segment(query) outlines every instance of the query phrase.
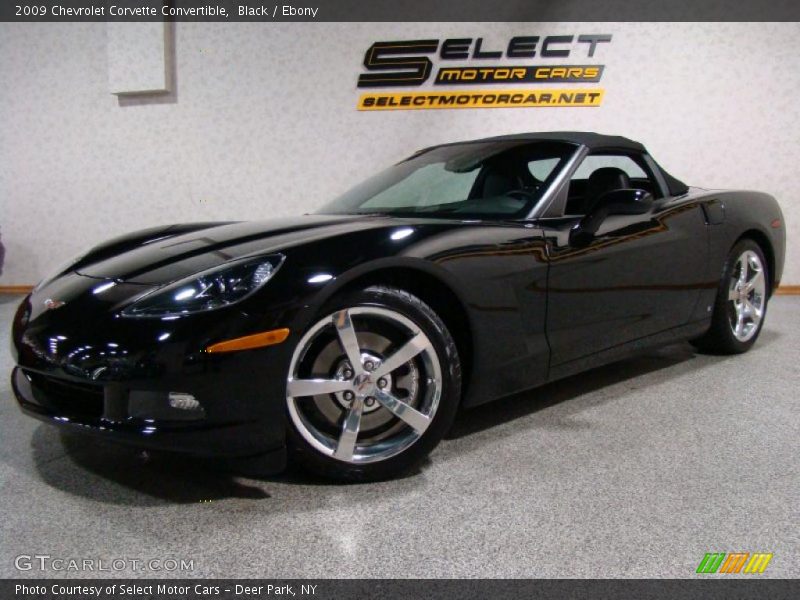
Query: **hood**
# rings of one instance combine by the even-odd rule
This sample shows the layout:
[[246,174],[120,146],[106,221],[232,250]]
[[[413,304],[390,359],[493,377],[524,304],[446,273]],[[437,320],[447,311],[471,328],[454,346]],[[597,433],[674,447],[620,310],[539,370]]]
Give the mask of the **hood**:
[[112,279],[122,282],[151,285],[166,284],[235,259],[257,254],[273,253],[299,244],[349,232],[385,226],[386,220],[370,216],[348,215],[305,215],[305,216],[262,221],[215,224],[211,226],[129,247],[112,256],[94,261],[90,259],[76,269],[78,274],[97,279]]

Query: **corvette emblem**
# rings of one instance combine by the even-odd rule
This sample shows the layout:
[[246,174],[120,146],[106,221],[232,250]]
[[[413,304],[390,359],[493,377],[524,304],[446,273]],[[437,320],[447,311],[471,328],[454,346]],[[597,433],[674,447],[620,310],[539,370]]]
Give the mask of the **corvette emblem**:
[[63,306],[65,302],[60,300],[56,300],[48,298],[44,301],[44,305],[46,310],[51,310],[59,308]]

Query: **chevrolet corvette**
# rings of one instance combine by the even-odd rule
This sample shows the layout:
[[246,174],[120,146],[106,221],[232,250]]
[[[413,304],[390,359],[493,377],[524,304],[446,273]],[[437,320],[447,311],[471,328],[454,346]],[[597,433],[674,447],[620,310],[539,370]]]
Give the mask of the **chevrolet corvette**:
[[289,461],[332,479],[363,481],[393,477],[419,464],[446,434],[459,408],[474,406],[618,360],[649,347],[688,340],[704,351],[732,354],[748,351],[760,336],[769,298],[780,282],[785,252],[785,226],[777,201],[765,193],[691,188],[662,169],[641,144],[622,137],[576,132],[513,135],[428,147],[365,181],[310,215],[257,222],[202,222],[156,227],[122,236],[93,247],[38,284],[19,306],[12,325],[14,393],[23,412],[54,425],[142,447],[242,460],[266,473],[282,471]]

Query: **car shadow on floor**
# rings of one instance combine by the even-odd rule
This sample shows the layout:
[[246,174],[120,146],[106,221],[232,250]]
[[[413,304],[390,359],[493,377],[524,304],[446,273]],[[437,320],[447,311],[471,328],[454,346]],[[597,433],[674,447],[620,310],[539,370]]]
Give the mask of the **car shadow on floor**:
[[642,377],[681,364],[695,368],[707,364],[708,358],[699,356],[692,346],[687,343],[667,346],[637,356],[585,371],[493,402],[462,410],[445,439],[457,439],[513,421],[567,401],[576,402],[574,408],[582,410],[588,405],[596,405],[612,398],[608,396],[596,394],[599,390],[627,381],[633,386],[640,385]]
[[[50,485],[65,492],[103,502],[137,505],[204,502],[229,498],[270,499],[269,484],[343,488],[339,485],[292,469],[280,475],[255,480],[238,476],[229,463],[193,458],[165,452],[145,452],[40,425],[34,432],[34,462],[41,477]],[[680,365],[680,373],[710,367],[731,357],[701,356],[687,343],[667,346],[636,357],[584,372],[492,403],[461,411],[446,439],[459,441],[459,451],[469,450],[469,440],[474,439],[476,444],[484,443],[478,433],[518,420],[521,427],[530,427],[523,417],[562,403],[573,413],[612,400],[614,395],[601,393],[605,389],[629,380],[631,388],[654,385],[674,376],[668,369]],[[407,492],[423,483],[418,476],[430,462],[426,459],[417,469],[396,480],[381,485],[394,485],[399,492]],[[45,448],[60,443],[67,455],[54,461],[52,454],[37,453],[36,448]],[[765,329],[759,342],[760,347],[767,348],[779,334]]]
[[[613,394],[601,393],[606,389],[626,382],[628,390],[653,386],[668,380],[676,375],[670,368],[680,366],[679,375],[685,375],[694,371],[713,367],[723,361],[736,360],[736,356],[701,354],[687,341],[653,349],[623,360],[585,371],[545,385],[475,407],[461,410],[445,439],[462,441],[483,431],[493,429],[510,422],[519,421],[524,427],[523,418],[556,405],[563,405],[566,414],[571,415],[615,399]],[[765,329],[761,333],[757,344],[751,352],[769,351],[769,347],[782,335],[778,331]]]
[[[146,505],[150,504],[211,502],[227,498],[268,499],[270,495],[263,487],[236,476],[225,462],[191,457],[173,453],[144,451],[127,446],[86,437],[77,433],[64,431],[42,424],[35,429],[33,442],[34,462],[41,477],[50,485],[65,492],[97,501],[121,504]],[[61,445],[66,455],[54,460],[52,455],[36,450],[53,445]]]

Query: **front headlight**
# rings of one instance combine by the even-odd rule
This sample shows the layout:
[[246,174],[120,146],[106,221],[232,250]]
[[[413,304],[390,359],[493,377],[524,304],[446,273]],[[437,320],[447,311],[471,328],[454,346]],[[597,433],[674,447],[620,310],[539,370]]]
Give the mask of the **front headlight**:
[[274,276],[284,259],[283,255],[271,255],[246,259],[226,264],[191,276],[150,293],[146,295],[122,311],[121,315],[125,317],[139,317],[152,318],[175,317],[214,310],[242,301],[256,291]]

